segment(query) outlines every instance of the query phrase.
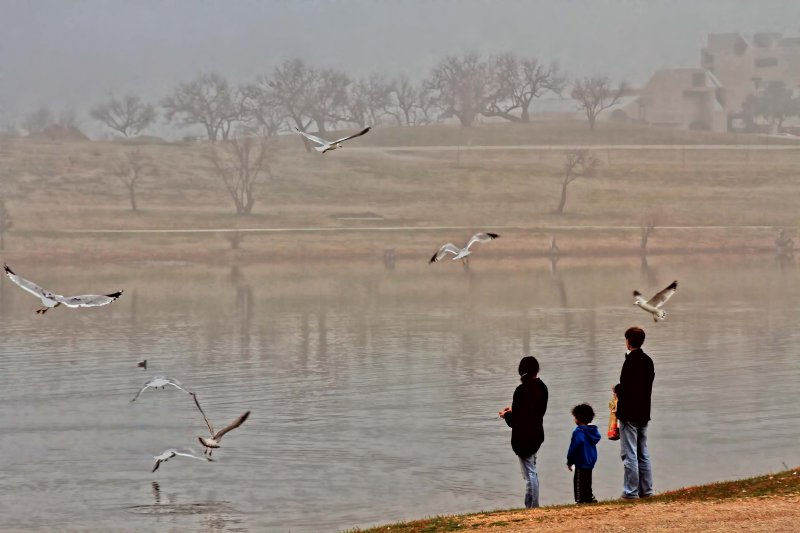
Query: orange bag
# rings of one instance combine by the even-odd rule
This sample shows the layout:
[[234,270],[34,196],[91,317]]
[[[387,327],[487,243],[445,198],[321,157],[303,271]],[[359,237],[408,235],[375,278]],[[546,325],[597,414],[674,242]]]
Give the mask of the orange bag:
[[607,438],[610,440],[620,440],[620,434],[616,414],[617,404],[617,400],[616,396],[612,394],[612,397],[608,404],[610,411],[607,434]]

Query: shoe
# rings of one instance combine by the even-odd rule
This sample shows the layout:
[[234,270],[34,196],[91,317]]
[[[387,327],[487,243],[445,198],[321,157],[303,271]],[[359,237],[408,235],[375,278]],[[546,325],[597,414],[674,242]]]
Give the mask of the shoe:
[[628,500],[636,500],[640,498],[637,496],[628,496],[623,494],[622,496],[621,494],[621,499]]

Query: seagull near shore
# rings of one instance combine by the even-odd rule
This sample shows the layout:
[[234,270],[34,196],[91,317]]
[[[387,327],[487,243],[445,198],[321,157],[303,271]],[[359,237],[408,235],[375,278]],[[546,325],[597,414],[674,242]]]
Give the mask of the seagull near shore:
[[463,248],[459,248],[452,243],[446,243],[433,255],[429,261],[429,264],[440,261],[442,259],[449,253],[454,255],[453,260],[461,259],[466,264],[468,255],[472,254],[470,247],[476,243],[482,243],[491,241],[500,237],[497,233],[478,233],[472,236],[465,246]]
[[328,151],[334,150],[341,147],[341,143],[366,134],[372,127],[367,127],[355,134],[333,141],[327,141],[321,138],[302,131],[299,128],[295,127],[296,132],[312,142],[320,146],[314,146],[315,150],[324,154]]
[[148,380],[131,401],[132,404],[143,392],[149,388],[157,389],[159,387],[163,389],[165,386],[169,385],[189,394],[193,394],[192,393],[182,388],[179,381],[163,376],[156,376],[149,380]]
[[670,285],[655,295],[649,300],[645,301],[641,293],[635,290],[633,292],[634,304],[646,311],[652,314],[654,322],[666,319],[666,311],[660,308],[674,295],[677,289],[677,281],[673,281]]
[[155,472],[159,467],[161,463],[165,462],[174,457],[177,456],[187,457],[199,460],[214,461],[210,457],[193,455],[195,454],[191,449],[181,450],[171,448],[166,450],[159,455],[152,457],[157,460],[152,471]]
[[53,293],[40,287],[34,283],[19,276],[9,268],[8,264],[4,264],[4,271],[10,280],[28,292],[41,299],[43,307],[36,310],[36,314],[44,314],[50,309],[63,305],[74,308],[81,307],[93,307],[107,305],[119,298],[123,291],[119,291],[111,294],[103,295],[87,295],[71,296],[67,297]]
[[191,393],[197,407],[201,413],[210,432],[210,438],[198,437],[198,439],[205,448],[204,455],[206,454],[210,457],[214,449],[219,448],[220,446],[219,442],[225,434],[241,425],[250,416],[250,411],[247,411],[241,415],[227,426],[216,433],[206,416],[198,401],[195,393]]

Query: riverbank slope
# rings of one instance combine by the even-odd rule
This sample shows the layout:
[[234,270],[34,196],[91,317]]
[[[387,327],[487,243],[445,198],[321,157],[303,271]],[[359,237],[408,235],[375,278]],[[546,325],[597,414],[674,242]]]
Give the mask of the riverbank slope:
[[501,532],[510,533],[533,530],[550,533],[563,533],[579,531],[610,532],[634,531],[643,533],[690,531],[716,532],[741,531],[771,533],[794,533],[800,520],[800,467],[785,471],[747,479],[690,487],[664,493],[651,498],[631,502],[614,500],[584,506],[566,505],[530,509],[505,510],[454,516],[447,516],[352,531],[360,533],[392,532],[397,533],[431,533],[457,531]]

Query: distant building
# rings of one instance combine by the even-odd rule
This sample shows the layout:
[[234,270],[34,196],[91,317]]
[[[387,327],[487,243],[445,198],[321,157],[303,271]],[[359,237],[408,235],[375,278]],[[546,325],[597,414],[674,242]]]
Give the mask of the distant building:
[[730,118],[741,112],[743,103],[746,98],[770,82],[783,82],[785,86],[793,90],[800,90],[800,37],[784,37],[779,33],[762,32],[754,34],[751,39],[738,33],[708,34],[708,46],[701,50],[701,66],[714,74],[724,88],[722,100],[726,112]]
[[656,72],[642,90],[637,102],[624,110],[630,114],[635,112],[635,116],[642,122],[656,126],[707,131],[723,132],[727,130],[727,117],[722,100],[724,90],[718,79],[709,71],[699,68],[679,68],[675,69],[663,69]]

